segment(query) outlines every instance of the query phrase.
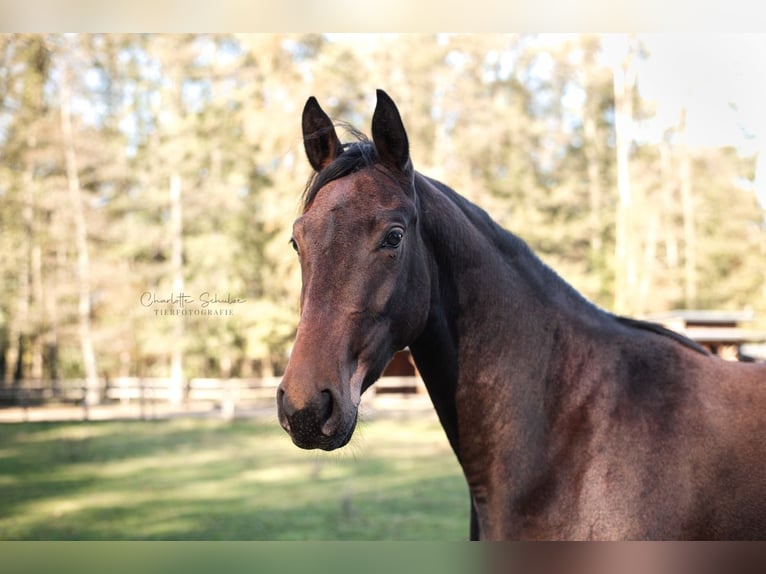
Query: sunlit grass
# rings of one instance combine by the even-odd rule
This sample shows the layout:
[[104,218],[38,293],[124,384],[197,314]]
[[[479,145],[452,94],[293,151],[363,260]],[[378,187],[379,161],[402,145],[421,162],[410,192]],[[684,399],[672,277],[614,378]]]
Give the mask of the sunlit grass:
[[299,450],[273,421],[174,420],[141,422],[39,423],[0,425],[0,540],[204,539],[219,540],[335,540],[339,539],[458,540],[468,537],[468,493],[458,466],[435,417],[419,417],[400,420],[380,419],[364,422],[353,442],[343,450],[330,453]]

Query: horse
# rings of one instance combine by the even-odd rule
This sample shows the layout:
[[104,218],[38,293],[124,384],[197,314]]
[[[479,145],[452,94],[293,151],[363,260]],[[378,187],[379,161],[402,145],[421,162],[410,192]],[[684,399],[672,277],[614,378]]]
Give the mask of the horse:
[[302,116],[303,145],[314,174],[303,193],[301,213],[294,223],[290,243],[297,252],[301,270],[300,316],[291,355],[276,394],[278,420],[298,448],[333,450],[347,445],[355,429],[361,395],[377,380],[395,351],[409,347],[444,431],[464,474],[470,495],[469,533],[472,540],[629,540],[764,539],[766,531],[766,364],[727,363],[683,336],[655,324],[612,314],[588,301],[534,254],[527,244],[451,188],[414,170],[403,120],[392,98],[379,89],[371,125],[373,137],[342,144],[331,120],[313,96],[306,101]]

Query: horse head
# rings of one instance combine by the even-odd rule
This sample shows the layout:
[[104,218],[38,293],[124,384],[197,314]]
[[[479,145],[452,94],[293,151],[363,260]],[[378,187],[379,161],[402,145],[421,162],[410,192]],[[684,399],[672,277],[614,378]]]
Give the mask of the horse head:
[[291,356],[277,394],[279,421],[298,447],[331,450],[347,445],[355,429],[361,394],[376,381],[395,352],[409,344],[423,330],[428,314],[431,293],[426,251],[419,232],[417,201],[407,135],[398,110],[389,96],[379,89],[372,121],[372,142],[362,141],[343,146],[331,121],[312,96],[305,105],[302,121],[305,152],[316,173],[306,192],[303,212],[294,223],[292,242],[301,263],[302,281],[300,320]]

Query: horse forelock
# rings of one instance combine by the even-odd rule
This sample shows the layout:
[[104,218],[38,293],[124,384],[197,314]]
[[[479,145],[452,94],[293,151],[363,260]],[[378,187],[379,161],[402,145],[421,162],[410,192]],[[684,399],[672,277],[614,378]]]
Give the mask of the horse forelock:
[[410,160],[402,173],[395,174],[388,168],[384,167],[373,142],[360,132],[353,131],[358,141],[343,144],[343,152],[321,171],[313,174],[307,184],[302,196],[302,209],[304,213],[309,208],[321,189],[331,182],[368,168],[377,167],[383,173],[399,184],[414,190],[415,171]]
[[321,189],[331,182],[356,172],[364,168],[374,166],[380,160],[373,144],[363,134],[356,132],[358,141],[344,144],[342,153],[321,171],[313,174],[307,184],[302,197],[302,203],[303,211],[307,210]]

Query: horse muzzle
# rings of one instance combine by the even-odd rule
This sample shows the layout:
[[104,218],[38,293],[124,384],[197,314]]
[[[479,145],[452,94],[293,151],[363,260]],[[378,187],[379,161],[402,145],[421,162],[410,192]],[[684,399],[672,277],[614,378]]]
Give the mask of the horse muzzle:
[[295,445],[304,449],[319,449],[330,451],[345,446],[350,440],[356,425],[357,408],[344,408],[343,402],[336,392],[330,389],[325,389],[299,404],[287,393],[283,382],[277,390],[277,406],[279,422],[292,439]]

